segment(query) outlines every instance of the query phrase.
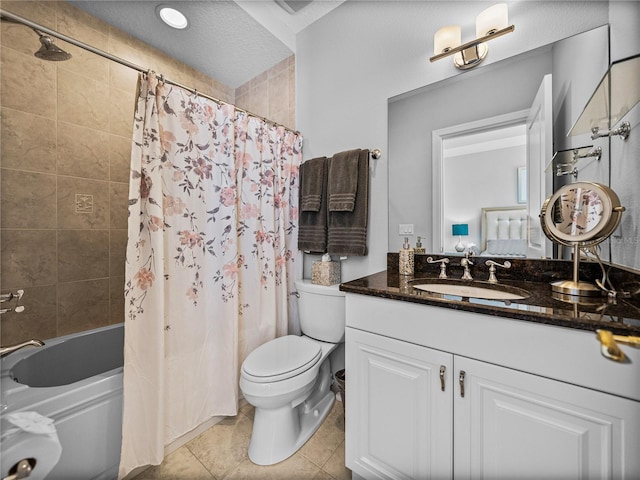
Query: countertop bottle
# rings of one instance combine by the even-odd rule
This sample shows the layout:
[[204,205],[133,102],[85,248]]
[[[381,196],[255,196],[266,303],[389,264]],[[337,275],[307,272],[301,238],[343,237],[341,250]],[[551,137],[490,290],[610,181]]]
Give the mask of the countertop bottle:
[[405,237],[403,248],[399,252],[399,273],[402,275],[414,275],[414,251],[411,247],[409,243],[408,237]]
[[416,245],[414,249],[414,254],[424,254],[427,252],[426,251],[422,244],[420,235],[417,238]]

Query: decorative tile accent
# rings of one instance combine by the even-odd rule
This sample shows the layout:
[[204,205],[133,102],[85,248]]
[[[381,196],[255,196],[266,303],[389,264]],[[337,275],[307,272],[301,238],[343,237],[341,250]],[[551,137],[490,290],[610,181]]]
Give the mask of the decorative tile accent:
[[75,193],[75,212],[79,214],[93,214],[93,195],[89,194],[85,194]]
[[[87,229],[91,228],[104,229],[109,228],[109,197],[108,188],[109,182],[57,175],[58,190],[57,194],[58,224],[58,229]],[[88,196],[92,196],[92,212],[82,214],[78,211],[89,212],[89,200]]]

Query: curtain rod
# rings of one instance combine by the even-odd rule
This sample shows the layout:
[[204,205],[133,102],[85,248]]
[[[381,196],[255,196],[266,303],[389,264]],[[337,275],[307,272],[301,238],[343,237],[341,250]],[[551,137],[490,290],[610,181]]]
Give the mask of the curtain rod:
[[[38,31],[52,36],[83,49],[142,73],[147,73],[152,69],[146,69],[119,57],[112,55],[97,48],[80,41],[34,22],[25,18],[0,8],[0,19],[24,25]],[[229,103],[198,91],[194,88],[189,87],[174,81],[167,79],[164,75],[159,75],[164,82],[184,89],[192,93],[213,101],[219,104],[232,105],[237,110],[276,126],[280,126],[293,133],[299,136],[300,132],[273,121],[249,111],[238,107]]]

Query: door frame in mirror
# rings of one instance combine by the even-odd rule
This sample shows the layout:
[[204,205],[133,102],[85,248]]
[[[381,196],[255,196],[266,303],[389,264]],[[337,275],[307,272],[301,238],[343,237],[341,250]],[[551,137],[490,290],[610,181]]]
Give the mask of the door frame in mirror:
[[493,129],[507,127],[518,124],[525,124],[530,109],[521,110],[448,127],[432,131],[432,200],[433,204],[432,221],[432,253],[444,253],[444,211],[443,207],[444,201],[443,181],[444,177],[444,153],[443,144],[445,140],[463,135],[477,133]]

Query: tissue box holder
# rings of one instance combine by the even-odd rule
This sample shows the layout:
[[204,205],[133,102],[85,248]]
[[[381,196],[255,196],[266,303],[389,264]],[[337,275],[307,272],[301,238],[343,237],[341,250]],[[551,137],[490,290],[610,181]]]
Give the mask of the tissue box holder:
[[323,285],[327,286],[337,284],[341,281],[340,263],[332,261],[327,262],[325,261],[314,261],[312,265],[312,284]]

